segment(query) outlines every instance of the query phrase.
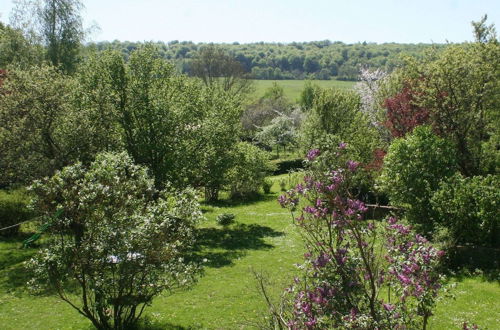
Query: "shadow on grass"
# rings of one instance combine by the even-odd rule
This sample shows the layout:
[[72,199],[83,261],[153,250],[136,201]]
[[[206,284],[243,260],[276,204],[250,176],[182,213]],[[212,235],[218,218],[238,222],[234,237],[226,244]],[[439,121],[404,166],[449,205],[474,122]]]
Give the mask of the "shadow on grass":
[[152,321],[146,318],[146,319],[139,324],[136,329],[139,330],[190,330],[201,329],[201,327],[195,327],[191,326],[187,327],[182,326],[173,324],[166,322],[156,321]]
[[4,237],[0,238],[0,291],[7,292],[13,292],[19,289],[25,289],[27,281],[30,279],[30,275],[26,270],[23,263],[28,260],[36,253],[36,249],[30,248],[22,249],[22,242],[24,240],[32,235],[32,233],[21,233],[13,237],[6,238]]
[[202,205],[221,207],[228,207],[243,206],[250,205],[262,202],[266,202],[278,199],[276,194],[256,194],[254,195],[248,196],[244,198],[240,198],[224,199],[214,202],[202,202]]
[[481,281],[493,283],[496,282],[497,285],[500,285],[500,269],[492,270],[488,270],[484,271],[479,269],[473,270],[465,269],[461,269],[455,272],[450,272],[448,275],[453,277],[453,281],[457,281],[460,282],[467,279],[472,278],[479,278]]
[[[33,233],[24,233],[24,234],[6,239],[4,238],[0,240],[0,292],[15,292],[19,293],[28,291],[27,281],[31,280],[33,274],[25,267],[25,262],[32,258],[43,244],[36,243],[32,243],[29,248],[22,248],[22,244],[25,239],[32,236]],[[75,283],[66,284],[66,291],[70,293],[79,293],[79,287],[75,281]],[[55,290],[48,288],[33,295],[47,296],[56,294]]]
[[206,265],[210,267],[220,267],[232,264],[232,260],[244,256],[247,250],[253,250],[270,249],[274,246],[263,241],[265,237],[273,237],[284,236],[283,232],[276,231],[270,227],[253,224],[245,224],[237,223],[231,226],[220,228],[201,228],[197,230],[197,247],[195,254],[199,260],[207,259]]
[[469,277],[480,277],[483,281],[496,282],[500,285],[500,249],[494,248],[471,246],[459,246],[448,249],[446,252],[447,258],[447,263],[446,265],[449,269],[451,275],[460,281]]

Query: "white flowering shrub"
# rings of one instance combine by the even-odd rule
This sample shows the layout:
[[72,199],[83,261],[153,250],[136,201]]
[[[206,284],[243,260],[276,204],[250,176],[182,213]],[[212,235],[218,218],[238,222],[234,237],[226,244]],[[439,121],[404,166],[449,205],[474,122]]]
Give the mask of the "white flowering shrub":
[[381,69],[371,70],[367,68],[361,68],[359,76],[360,81],[354,86],[354,90],[360,95],[361,101],[361,110],[368,118],[371,124],[377,127],[381,124],[379,123],[384,120],[385,113],[379,104],[380,102],[378,96],[381,85],[386,79],[387,73]]
[[[30,284],[33,289],[41,289],[47,286],[55,290],[62,299],[87,318],[99,329],[128,329],[137,323],[144,309],[155,296],[166,290],[170,291],[192,283],[199,268],[184,259],[194,241],[194,225],[202,217],[194,190],[174,191],[155,191],[153,180],[148,177],[145,168],[134,164],[126,153],[117,154],[105,153],[97,156],[96,160],[87,168],[80,164],[66,167],[50,178],[35,182],[31,188],[37,196],[32,204],[35,209],[43,213],[50,224],[48,243],[27,265],[34,275]],[[75,295],[68,295],[68,288],[76,285],[80,289],[79,299],[74,299]]]

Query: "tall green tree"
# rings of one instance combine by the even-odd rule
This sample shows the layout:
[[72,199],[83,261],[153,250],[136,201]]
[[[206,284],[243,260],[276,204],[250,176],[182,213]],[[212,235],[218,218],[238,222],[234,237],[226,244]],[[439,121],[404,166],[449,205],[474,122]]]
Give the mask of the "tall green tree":
[[196,83],[176,74],[173,66],[159,57],[157,51],[151,46],[147,46],[132,53],[127,68],[127,99],[125,107],[121,109],[120,120],[123,128],[126,147],[137,163],[146,165],[154,176],[156,185],[161,188],[167,181],[182,185],[186,185],[193,177],[193,173],[197,160],[192,156],[196,154],[196,146],[191,144],[193,137],[199,134],[199,126],[203,117],[202,112],[203,107],[199,95],[199,88]]
[[240,106],[241,100],[239,96],[229,92],[214,88],[205,88],[202,90],[203,110],[204,116],[199,129],[201,134],[193,144],[201,158],[200,179],[205,188],[205,196],[207,200],[214,201],[218,200],[219,192],[226,183],[226,173],[230,170],[233,165],[234,158],[232,152],[237,146],[241,129],[240,119],[242,111]]
[[359,95],[353,91],[345,91],[334,89],[321,89],[317,88],[314,97],[313,107],[308,113],[306,118],[301,128],[301,145],[304,151],[314,148],[325,150],[333,148],[328,141],[341,141],[349,143],[350,150],[356,154],[351,156],[355,159],[364,163],[370,163],[372,156],[372,151],[379,145],[378,135],[375,129],[370,123],[368,118],[361,110],[362,105]]
[[476,42],[450,46],[440,52],[432,52],[420,60],[408,58],[403,68],[393,73],[387,83],[392,84],[395,80],[399,86],[399,92],[409,85],[413,96],[410,106],[428,110],[429,116],[428,123],[432,125],[434,130],[437,134],[450,140],[456,146],[460,170],[466,177],[481,174],[481,166],[483,154],[483,144],[491,140],[497,134],[500,121],[500,47],[492,26],[487,27],[484,20],[474,24]]
[[71,93],[75,86],[75,81],[71,78],[63,75],[50,66],[34,67],[27,70],[9,70],[8,77],[3,84],[2,88],[4,92],[0,94],[0,166],[2,173],[0,184],[25,183],[33,179],[52,174],[55,170],[76,160],[83,152],[80,146],[86,135],[82,131],[79,120],[71,105]]
[[252,88],[252,81],[248,79],[242,64],[230,55],[226,54],[224,50],[216,45],[211,44],[200,49],[196,57],[192,60],[190,65],[191,73],[195,76],[201,78],[205,85],[210,86],[217,86],[226,91],[232,91],[233,93],[242,94],[248,93]]
[[[91,54],[78,68],[75,74],[76,86],[72,94],[72,105],[82,118],[79,125],[86,125],[88,139],[82,141],[82,148],[88,149],[87,156],[91,157],[101,151],[112,151],[121,150],[123,146],[122,137],[123,132],[119,123],[119,119],[127,100],[127,80],[124,60],[119,53],[110,51]],[[81,161],[88,161],[86,158]]]
[[224,175],[231,165],[230,160],[230,151],[237,143],[240,129],[241,101],[239,95],[213,86],[205,86],[198,81],[176,73],[174,67],[160,58],[156,49],[150,45],[132,53],[127,69],[127,98],[125,106],[121,111],[120,119],[123,130],[126,148],[138,163],[146,165],[154,176],[156,185],[161,188],[169,181],[180,188],[188,185],[205,187],[207,200],[214,200],[218,199],[218,192],[224,183]]
[[47,47],[47,56],[49,60],[53,65],[58,66],[65,72],[73,72],[76,66],[79,51],[84,35],[82,24],[82,18],[80,12],[84,5],[79,0],[44,0],[39,10],[39,17],[41,30],[40,31],[44,42]]
[[77,0],[20,0],[15,3],[11,19],[13,26],[19,27],[23,31],[25,36],[29,37],[34,42],[40,42],[46,47],[46,58],[53,65],[60,68],[63,72],[72,73],[75,71],[82,42],[85,34],[83,29],[81,12],[83,5],[81,1]]

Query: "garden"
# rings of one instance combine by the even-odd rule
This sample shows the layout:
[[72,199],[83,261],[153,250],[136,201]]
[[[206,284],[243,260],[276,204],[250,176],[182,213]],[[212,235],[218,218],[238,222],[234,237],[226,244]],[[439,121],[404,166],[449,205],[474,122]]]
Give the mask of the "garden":
[[500,219],[497,212],[500,201],[500,45],[493,25],[488,25],[487,17],[472,23],[474,41],[433,48],[423,56],[401,56],[401,64],[390,71],[360,67],[359,80],[352,88],[326,88],[313,81],[305,82],[296,101],[278,82],[258,91],[240,62],[215,44],[207,45],[192,59],[189,77],[162,56],[156,44],[147,43],[124,56],[118,51],[83,48],[79,1],[64,1],[57,14],[53,9],[59,2],[44,1],[36,11],[40,26],[51,27],[56,20],[64,33],[56,35],[49,27],[30,32],[38,37],[31,40],[22,29],[0,24],[0,324],[2,329],[382,329],[493,329],[500,326]]

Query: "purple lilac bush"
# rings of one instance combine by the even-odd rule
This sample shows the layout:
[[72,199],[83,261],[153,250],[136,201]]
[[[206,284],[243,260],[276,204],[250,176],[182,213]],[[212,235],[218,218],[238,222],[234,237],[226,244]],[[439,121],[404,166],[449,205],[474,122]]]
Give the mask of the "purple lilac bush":
[[408,226],[391,217],[383,222],[365,220],[366,205],[351,194],[352,178],[359,169],[359,163],[344,158],[347,145],[343,143],[338,146],[336,163],[344,165],[332,170],[325,170],[320,164],[321,151],[316,149],[309,152],[306,160],[311,167],[303,182],[278,198],[281,206],[289,209],[305,240],[308,251],[304,256],[305,262],[300,266],[302,273],[284,293],[279,314],[273,316],[280,328],[301,329],[345,328],[368,329],[389,329],[426,328],[442,282],[442,277],[437,271],[442,252],[435,248],[423,237],[417,234]]

